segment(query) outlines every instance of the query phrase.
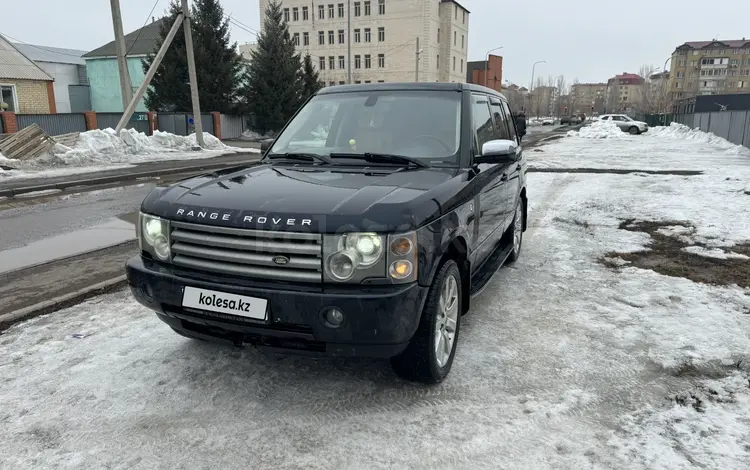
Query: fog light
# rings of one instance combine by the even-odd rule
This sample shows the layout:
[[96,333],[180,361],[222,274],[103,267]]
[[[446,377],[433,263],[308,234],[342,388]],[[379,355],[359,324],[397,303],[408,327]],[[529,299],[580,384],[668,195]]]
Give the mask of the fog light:
[[329,327],[336,328],[340,327],[343,323],[345,318],[344,313],[340,310],[336,308],[329,308],[325,313],[324,317],[325,321]]

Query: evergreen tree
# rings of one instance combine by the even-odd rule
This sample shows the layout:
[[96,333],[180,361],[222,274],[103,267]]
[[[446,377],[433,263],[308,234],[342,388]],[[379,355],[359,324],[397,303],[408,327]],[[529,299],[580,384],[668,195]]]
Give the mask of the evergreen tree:
[[313,95],[323,87],[323,84],[320,79],[318,71],[314,68],[311,56],[306,54],[303,61],[302,71],[303,91],[303,100],[307,99]]
[[[201,110],[206,112],[217,111],[228,114],[235,110],[243,65],[235,44],[230,41],[229,21],[224,16],[223,9],[217,0],[195,0],[191,10],[191,25]],[[145,102],[148,109],[171,112],[192,110],[184,32],[180,30],[175,37],[153,79],[146,96]],[[161,26],[156,52],[166,37],[181,9],[177,1],[173,1],[170,5],[167,15]],[[148,70],[153,60],[153,55],[142,61],[144,72]]]
[[257,49],[252,52],[252,62],[247,68],[246,84],[243,93],[250,112],[256,115],[257,132],[279,131],[301,105],[303,96],[303,85],[300,55],[297,53],[287,25],[283,20],[282,10],[280,4],[272,1],[266,9],[262,33],[258,36]]

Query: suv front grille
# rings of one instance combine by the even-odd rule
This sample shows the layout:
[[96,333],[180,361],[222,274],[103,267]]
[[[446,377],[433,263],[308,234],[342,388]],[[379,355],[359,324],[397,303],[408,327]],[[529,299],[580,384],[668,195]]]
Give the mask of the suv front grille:
[[[317,234],[238,229],[177,222],[172,222],[171,240],[172,262],[177,266],[230,275],[269,280],[317,283],[322,283],[322,236]],[[278,263],[274,260],[287,262]]]

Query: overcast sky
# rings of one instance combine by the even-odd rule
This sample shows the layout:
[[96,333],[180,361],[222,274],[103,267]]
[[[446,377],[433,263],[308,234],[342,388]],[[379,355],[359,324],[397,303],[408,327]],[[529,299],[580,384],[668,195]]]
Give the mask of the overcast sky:
[[[503,78],[527,86],[531,78],[532,63],[543,59],[547,62],[536,66],[536,76],[564,76],[568,84],[575,78],[582,82],[603,81],[621,72],[637,73],[644,63],[661,68],[676,46],[688,41],[750,38],[750,0],[724,0],[712,2],[705,0],[534,0],[458,0],[470,11],[469,60],[482,60],[489,49],[504,46],[497,54],[504,56]],[[0,33],[25,43],[89,50],[113,40],[110,2],[103,0],[34,0],[30,3],[9,1],[0,14]],[[156,0],[121,0],[124,28],[127,33],[142,26]],[[258,0],[221,0],[226,13],[254,29],[259,29]],[[233,26],[233,39],[239,43],[254,42],[254,35]],[[154,13],[157,17],[164,13],[169,0],[159,0]]]

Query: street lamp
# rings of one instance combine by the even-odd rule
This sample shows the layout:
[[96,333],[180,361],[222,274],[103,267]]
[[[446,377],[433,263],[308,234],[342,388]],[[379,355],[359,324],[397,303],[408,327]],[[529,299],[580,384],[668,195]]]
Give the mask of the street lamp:
[[485,59],[485,77],[484,84],[485,88],[487,86],[488,66],[488,62],[490,53],[492,52],[503,48],[503,46],[500,46],[490,50],[486,53]]
[[537,64],[546,63],[546,61],[545,60],[542,60],[535,62],[532,67],[532,71],[531,82],[529,90],[529,108],[531,107],[532,101],[532,94],[534,78],[535,67]]

